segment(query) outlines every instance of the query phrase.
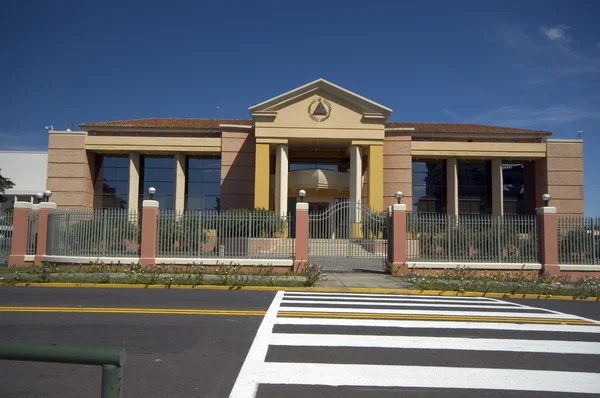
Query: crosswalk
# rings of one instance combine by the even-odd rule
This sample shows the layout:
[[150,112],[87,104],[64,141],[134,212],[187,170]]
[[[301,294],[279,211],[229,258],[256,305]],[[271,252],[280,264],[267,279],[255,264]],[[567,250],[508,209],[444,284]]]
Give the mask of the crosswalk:
[[[280,291],[276,295],[262,322],[232,390],[230,398],[293,396],[358,396],[417,396],[424,391],[431,392],[430,396],[464,396],[473,391],[536,392],[544,394],[600,394],[600,322],[575,315],[491,298],[295,292]],[[334,391],[344,389],[344,395]]]

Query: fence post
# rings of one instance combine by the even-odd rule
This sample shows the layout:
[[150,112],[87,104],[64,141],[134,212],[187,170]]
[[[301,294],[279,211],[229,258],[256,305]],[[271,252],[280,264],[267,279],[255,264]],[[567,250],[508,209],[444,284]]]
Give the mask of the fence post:
[[406,265],[407,251],[406,226],[406,204],[394,204],[392,207],[391,243],[392,247],[390,251],[391,257],[389,261],[391,264],[393,272],[397,274],[404,274],[408,273],[408,269]]
[[295,272],[302,272],[307,265],[308,259],[309,249],[308,245],[309,241],[309,226],[308,203],[304,202],[298,202],[296,205],[295,230],[295,251],[293,268]]
[[29,215],[33,205],[29,202],[24,202],[18,201],[14,203],[12,231],[11,244],[11,248],[8,261],[8,266],[22,266],[26,265],[25,261],[25,257],[27,250],[29,220]]
[[38,216],[36,225],[37,229],[36,252],[34,259],[34,265],[41,265],[43,258],[47,253],[48,219],[50,211],[55,210],[56,208],[56,203],[48,202],[43,202],[39,204]]
[[556,207],[541,207],[536,209],[538,219],[539,231],[539,243],[540,259],[542,266],[542,274],[559,274],[560,270],[558,262],[558,243],[557,222]]
[[387,256],[388,266],[390,262],[391,263],[393,256],[393,232],[392,223],[393,207],[394,206],[390,205],[387,210],[387,225],[388,233],[387,252]]
[[140,255],[140,265],[145,266],[154,265],[156,261],[157,245],[157,223],[159,211],[159,202],[155,200],[144,200],[142,206],[141,242]]

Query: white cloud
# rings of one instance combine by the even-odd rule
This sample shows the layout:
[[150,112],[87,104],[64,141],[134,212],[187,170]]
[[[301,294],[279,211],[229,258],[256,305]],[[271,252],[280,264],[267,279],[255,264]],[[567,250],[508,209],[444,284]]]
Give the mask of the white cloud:
[[540,109],[522,108],[511,106],[503,106],[483,113],[472,118],[469,122],[476,123],[498,125],[513,127],[527,127],[545,125],[557,124],[592,118],[600,118],[600,112],[574,108],[562,105]]
[[552,41],[560,43],[567,43],[571,41],[571,37],[568,34],[570,27],[566,25],[561,24],[551,28],[542,27],[541,32],[546,38]]
[[461,119],[461,117],[456,113],[446,108],[444,108],[443,111],[446,115],[451,117],[452,118],[457,119]]
[[515,58],[512,64],[516,65],[515,72],[523,76],[518,81],[527,84],[534,84],[549,83],[561,79],[584,74],[594,74],[600,72],[600,59],[596,53],[584,52],[572,47],[569,26],[562,24],[554,27],[540,27],[540,34],[535,35],[525,27],[520,25],[501,25],[496,28],[493,40],[513,49]]

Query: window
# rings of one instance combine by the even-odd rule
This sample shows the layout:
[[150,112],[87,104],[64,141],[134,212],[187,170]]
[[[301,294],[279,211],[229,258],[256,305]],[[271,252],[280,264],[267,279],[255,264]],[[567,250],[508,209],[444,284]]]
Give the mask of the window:
[[221,157],[188,157],[186,164],[185,208],[190,209],[213,210],[219,210],[220,206]]
[[140,206],[143,199],[149,199],[148,188],[153,187],[156,189],[156,194],[153,199],[158,201],[161,209],[174,209],[174,180],[175,160],[171,157],[162,157],[142,156],[140,162]]
[[412,161],[412,174],[413,206],[412,211],[415,213],[445,213],[447,208],[446,187],[446,162],[443,160],[429,160],[425,161]]
[[471,162],[463,162],[459,161],[457,165],[458,189],[458,199],[459,213],[470,214],[487,214],[492,212],[491,170],[491,161]]
[[319,169],[326,170],[339,171],[339,167],[337,163],[336,164],[328,163],[301,163],[293,162],[295,163],[290,163],[289,168],[290,171],[307,170],[312,170]]
[[503,202],[504,214],[524,214],[525,210],[525,186],[524,182],[525,174],[525,168],[524,164],[516,164],[508,163],[502,165],[503,189]]
[[101,156],[97,164],[97,173],[96,178],[102,181],[96,183],[94,203],[95,207],[102,208],[128,208],[129,176],[129,157],[123,157]]

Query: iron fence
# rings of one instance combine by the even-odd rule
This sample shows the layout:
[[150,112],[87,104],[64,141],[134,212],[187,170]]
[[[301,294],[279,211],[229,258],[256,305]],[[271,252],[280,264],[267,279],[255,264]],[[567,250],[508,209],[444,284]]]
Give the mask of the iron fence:
[[221,258],[234,259],[239,258],[268,259],[293,259],[295,241],[289,237],[291,215],[283,217],[273,212],[261,210],[249,210],[241,209],[224,211],[188,210],[178,213],[170,210],[160,212],[158,217],[157,258]]
[[507,215],[500,217],[494,217],[490,215],[461,215],[457,216],[441,214],[408,213],[407,218],[407,260],[422,262],[454,262],[539,263],[539,254],[537,220],[536,215]]
[[388,258],[388,248],[389,216],[387,212],[376,212],[360,202],[341,200],[320,211],[309,213],[309,261],[322,267],[328,271],[373,270],[379,271],[384,269]]
[[576,216],[557,216],[558,257],[559,264],[568,264],[595,265],[600,264],[600,218]]
[[138,212],[125,209],[65,209],[50,212],[48,222],[48,238],[47,251],[48,255],[84,257],[139,257],[141,232]]
[[26,254],[29,255],[35,255],[37,246],[37,222],[38,216],[37,212],[30,212],[28,218],[28,234]]
[[8,260],[10,253],[12,240],[13,220],[13,213],[7,213],[4,215],[0,216],[0,265],[4,265],[8,264]]

